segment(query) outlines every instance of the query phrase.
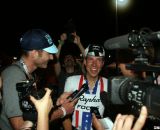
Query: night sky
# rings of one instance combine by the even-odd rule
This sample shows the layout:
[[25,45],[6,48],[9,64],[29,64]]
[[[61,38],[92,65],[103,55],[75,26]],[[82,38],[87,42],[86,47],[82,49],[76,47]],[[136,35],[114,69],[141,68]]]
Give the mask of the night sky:
[[159,15],[160,11],[159,0],[128,0],[132,2],[128,9],[122,11],[118,10],[117,13],[118,13],[117,17],[118,25],[118,34],[115,28],[116,23],[115,16],[115,8],[113,7],[112,0],[59,0],[49,1],[45,0],[45,1],[36,0],[28,1],[28,0],[15,1],[10,2],[8,1],[1,3],[1,30],[0,28],[1,34],[1,47],[0,49],[11,55],[17,55],[17,47],[19,43],[19,39],[22,34],[29,29],[34,28],[40,28],[46,30],[52,37],[56,41],[57,41],[59,34],[63,29],[64,25],[70,20],[72,19],[76,27],[77,32],[80,36],[82,42],[85,47],[90,43],[96,43],[103,44],[105,40],[120,35],[126,34],[134,29],[138,30],[143,27],[148,27],[154,31],[160,31],[160,20]]

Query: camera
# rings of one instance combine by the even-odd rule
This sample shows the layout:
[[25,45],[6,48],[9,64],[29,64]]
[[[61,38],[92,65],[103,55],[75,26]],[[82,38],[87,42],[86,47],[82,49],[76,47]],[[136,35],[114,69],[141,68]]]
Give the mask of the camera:
[[[42,88],[40,89],[36,88],[35,83],[35,81],[33,80],[25,80],[18,82],[16,85],[16,89],[18,93],[19,99],[19,104],[21,109],[23,113],[23,119],[25,120],[29,120],[33,122],[35,123],[33,124],[36,124],[37,118],[37,111],[34,105],[30,99],[29,96],[31,95],[37,99],[41,99],[45,94],[46,90]],[[36,127],[35,125],[34,127]]]
[[138,116],[141,108],[144,104],[147,107],[148,111],[148,117],[152,119],[156,119],[160,120],[160,110],[159,112],[160,106],[160,100],[159,102],[160,94],[160,86],[152,83],[151,82],[134,78],[131,78],[123,76],[116,76],[118,77],[113,77],[113,78],[109,80],[109,92],[110,100],[112,103],[113,104],[127,104],[132,107],[131,108],[131,113],[132,111],[134,115]]
[[36,108],[35,108],[33,103],[30,101],[29,96],[31,95],[37,99],[41,99],[45,94],[45,90],[43,89],[39,89],[35,88],[34,83],[36,82],[33,80],[23,80],[25,81],[21,81],[16,84],[16,88],[18,93],[20,105],[22,111],[25,112],[36,112]]
[[[113,104],[118,105],[126,104],[130,106],[131,107],[131,111],[134,115],[138,116],[141,108],[144,104],[147,108],[148,112],[148,118],[151,119],[156,120],[160,120],[160,110],[159,112],[160,106],[160,99],[159,101],[160,95],[160,85],[156,84],[155,82],[160,71],[160,67],[155,65],[150,64],[150,62],[149,58],[153,56],[150,55],[149,50],[152,49],[153,45],[152,43],[156,42],[160,42],[160,32],[153,32],[149,29],[147,28],[143,28],[139,31],[131,30],[133,31],[128,34],[122,37],[115,38],[110,40],[105,43],[106,47],[110,48],[115,49],[118,47],[117,49],[126,47],[127,45],[127,48],[131,49],[135,57],[134,62],[133,64],[126,64],[126,68],[130,70],[134,70],[137,74],[144,72],[151,74],[147,77],[138,76],[134,78],[123,76],[116,76],[109,79],[109,94],[110,100]],[[121,41],[128,39],[123,47],[120,46],[119,42],[116,42],[112,48],[110,42],[112,41],[114,42],[118,40],[116,39],[121,39]]]

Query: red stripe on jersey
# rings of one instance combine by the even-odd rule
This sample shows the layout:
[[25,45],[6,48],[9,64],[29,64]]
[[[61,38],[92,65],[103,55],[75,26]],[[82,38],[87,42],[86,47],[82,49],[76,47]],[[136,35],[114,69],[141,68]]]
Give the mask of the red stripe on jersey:
[[75,126],[77,129],[78,127],[79,123],[78,125],[79,119],[79,111],[77,109],[75,112],[75,117],[76,121],[75,124],[76,122]]
[[100,85],[101,83],[100,88],[100,92],[103,92],[104,90],[104,85],[102,77],[100,77]]
[[78,89],[79,91],[83,83],[83,75],[81,75],[79,83],[79,87]]

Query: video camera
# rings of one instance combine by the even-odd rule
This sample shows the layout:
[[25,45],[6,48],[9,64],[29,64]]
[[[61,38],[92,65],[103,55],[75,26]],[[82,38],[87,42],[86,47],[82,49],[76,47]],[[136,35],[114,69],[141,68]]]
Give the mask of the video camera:
[[113,78],[108,81],[110,81],[109,93],[110,99],[112,103],[113,104],[117,104],[119,105],[126,104],[130,105],[132,110],[131,111],[134,115],[138,116],[141,108],[144,104],[147,107],[148,111],[148,117],[152,119],[156,119],[160,120],[160,110],[159,112],[160,106],[160,100],[159,102],[160,96],[160,86],[158,85],[156,85],[148,81],[122,76],[116,76],[118,77],[113,77]]
[[151,65],[150,64],[148,59],[150,55],[148,49],[152,49],[153,43],[158,42],[160,42],[160,32],[152,32],[150,29],[146,28],[142,28],[139,32],[134,30],[126,35],[115,38],[110,39],[105,42],[104,44],[105,48],[110,50],[121,49],[130,49],[132,50],[135,57],[134,62],[134,64],[126,64],[126,68],[130,70],[134,70],[136,72],[151,72],[150,78],[146,77],[138,77],[134,78],[123,76],[116,76],[110,79],[109,82],[109,91],[110,101],[114,104],[127,104],[131,107],[133,114],[138,115],[142,106],[144,105],[147,107],[148,111],[148,118],[158,120],[160,120],[160,110],[159,112],[160,106],[160,99],[159,101],[160,95],[160,86],[156,83],[155,82],[160,71],[160,67],[159,66]]

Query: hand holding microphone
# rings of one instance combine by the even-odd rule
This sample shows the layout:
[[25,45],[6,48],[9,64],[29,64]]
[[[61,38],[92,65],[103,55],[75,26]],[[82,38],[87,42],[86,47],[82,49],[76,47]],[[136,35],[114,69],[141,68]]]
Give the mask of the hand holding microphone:
[[77,90],[71,93],[70,92],[66,92],[61,95],[61,96],[57,101],[55,109],[56,108],[60,108],[63,112],[63,114],[64,112],[63,117],[68,114],[71,114],[73,112],[75,104],[77,103],[78,99],[82,94],[88,90],[88,86],[87,84],[83,84],[80,89],[81,90]]
[[86,83],[82,85],[80,89],[81,90],[76,90],[67,98],[71,98],[71,101],[73,101],[78,98],[85,92],[88,90],[88,85]]
[[66,102],[75,100],[75,99],[80,97],[82,94],[88,90],[88,86],[86,83],[82,85],[80,89],[81,90],[76,90],[73,92],[64,92],[58,99],[56,103],[57,106],[59,106],[65,103]]

